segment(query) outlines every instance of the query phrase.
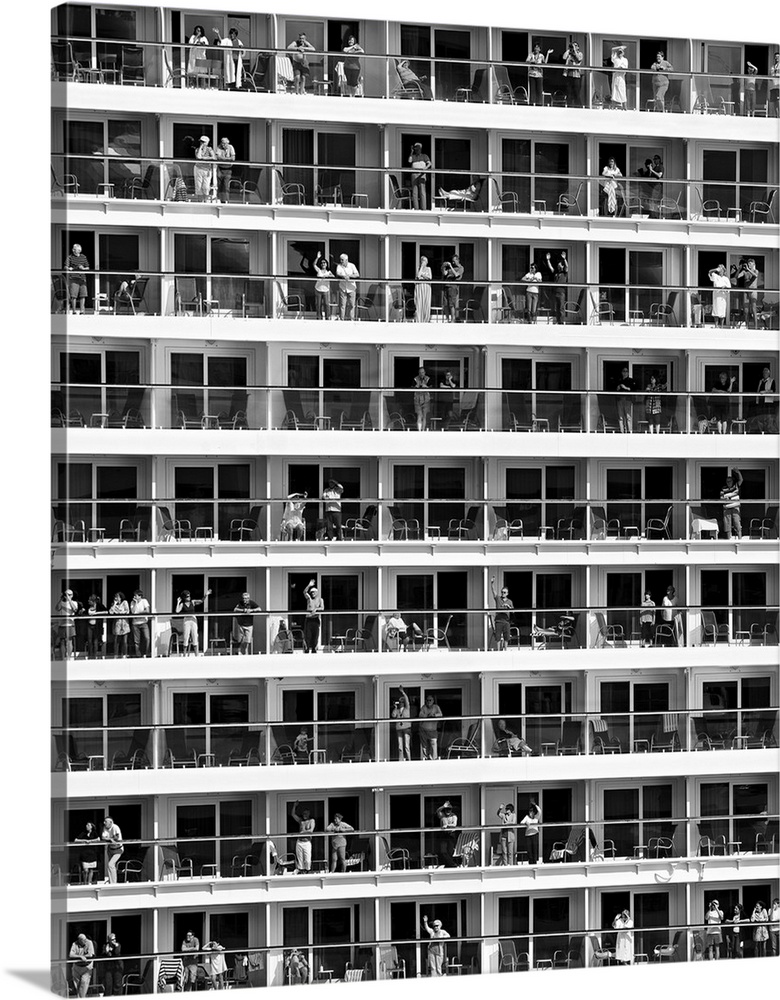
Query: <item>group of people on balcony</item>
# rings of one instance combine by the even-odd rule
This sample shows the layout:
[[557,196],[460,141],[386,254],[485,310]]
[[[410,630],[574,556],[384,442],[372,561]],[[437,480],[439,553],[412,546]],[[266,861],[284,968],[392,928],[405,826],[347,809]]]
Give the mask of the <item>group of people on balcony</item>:
[[[725,263],[709,270],[708,275],[714,289],[712,299],[712,314],[716,327],[724,328],[730,318],[731,295],[727,289],[736,288],[741,290],[742,310],[742,322],[746,328],[750,328],[752,322],[754,330],[759,328],[758,290],[759,282],[759,274],[754,257],[741,257],[737,264],[733,264],[728,271]],[[736,295],[738,302],[741,295]]]
[[[744,957],[744,946],[746,935],[752,936],[754,957],[765,957],[767,953],[767,942],[771,940],[771,954],[776,958],[780,952],[780,899],[774,897],[769,910],[762,900],[757,900],[749,917],[741,903],[736,903],[730,916],[726,918],[717,898],[711,901],[705,911],[702,955],[703,959],[718,960],[721,956],[721,947],[725,944],[727,958],[738,959]],[[752,928],[743,928],[743,924],[753,924]]]
[[226,87],[237,90],[243,89],[244,83],[244,55],[242,51],[244,44],[240,39],[237,27],[230,27],[227,37],[223,37],[217,27],[212,29],[213,38],[211,45],[231,50],[224,53],[221,72],[215,70],[213,62],[209,57],[209,38],[203,25],[198,24],[194,26],[192,35],[188,38],[189,50],[186,69],[187,86],[196,87],[211,81],[217,73]]

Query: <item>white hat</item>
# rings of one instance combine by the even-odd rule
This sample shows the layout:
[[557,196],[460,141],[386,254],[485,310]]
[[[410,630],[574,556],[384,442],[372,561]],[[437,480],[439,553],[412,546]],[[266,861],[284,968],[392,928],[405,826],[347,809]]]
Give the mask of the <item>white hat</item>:
[[202,142],[209,142],[210,138],[209,137],[204,135],[205,136],[201,136],[199,141]]

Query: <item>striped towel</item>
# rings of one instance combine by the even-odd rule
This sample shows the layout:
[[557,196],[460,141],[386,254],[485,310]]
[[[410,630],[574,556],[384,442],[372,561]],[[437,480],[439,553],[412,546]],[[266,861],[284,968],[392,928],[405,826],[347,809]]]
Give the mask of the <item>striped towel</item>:
[[289,57],[285,55],[277,55],[276,62],[277,81],[283,85],[294,80],[294,76],[292,63]]
[[602,732],[608,732],[608,725],[607,721],[600,717],[592,720],[593,731],[597,733]]
[[677,731],[677,718],[676,714],[670,713],[665,713],[663,716],[663,731],[666,733],[671,733]]
[[161,958],[158,976],[158,990],[170,983],[174,983],[177,991],[182,991],[184,975],[183,970],[183,963],[181,958]]

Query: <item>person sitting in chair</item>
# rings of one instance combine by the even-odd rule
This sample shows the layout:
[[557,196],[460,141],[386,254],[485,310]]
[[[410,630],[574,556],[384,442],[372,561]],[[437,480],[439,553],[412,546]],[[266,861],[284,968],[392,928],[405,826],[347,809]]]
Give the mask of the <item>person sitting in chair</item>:
[[492,753],[502,755],[502,754],[511,755],[521,754],[530,756],[534,753],[533,749],[523,738],[518,736],[512,731],[508,727],[506,720],[502,718],[496,721],[495,730],[495,738],[492,749]]
[[423,82],[427,77],[420,77],[411,69],[408,59],[396,60],[396,68],[402,87],[407,91],[413,93],[417,86],[420,90],[424,100],[433,100],[433,95],[431,89],[427,84]]
[[550,628],[542,628],[535,625],[532,629],[532,635],[534,639],[545,641],[549,639],[558,639],[564,642],[566,638],[573,635],[574,616],[569,614],[562,614],[557,624]]

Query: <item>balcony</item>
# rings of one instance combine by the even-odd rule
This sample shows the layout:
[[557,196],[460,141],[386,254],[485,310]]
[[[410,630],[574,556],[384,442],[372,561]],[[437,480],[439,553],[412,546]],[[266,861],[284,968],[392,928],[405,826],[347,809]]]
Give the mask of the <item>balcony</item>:
[[[389,212],[399,210],[415,211],[413,218],[422,224],[441,219],[442,211],[494,216],[493,223],[547,219],[582,219],[582,231],[589,231],[588,217],[627,221],[630,231],[637,221],[664,222],[661,231],[669,232],[669,222],[726,223],[728,235],[738,227],[778,223],[777,189],[759,181],[743,182],[674,178],[651,178],[594,176],[560,173],[490,171],[480,166],[468,171],[439,164],[422,183],[426,196],[420,200],[419,174],[406,166],[389,170],[369,165],[309,166],[279,162],[210,159],[204,160],[102,154],[99,150],[88,156],[62,152],[52,155],[52,197],[67,198],[72,212],[75,198],[85,206],[99,204],[102,212],[118,201],[140,201],[157,214],[159,203],[189,204],[203,217],[220,216],[219,209],[229,207],[233,218],[247,205],[255,218],[259,207],[274,206],[274,216],[284,207],[350,210]],[[614,206],[606,196],[614,188]]]
[[[222,951],[230,970],[226,977],[229,985],[275,986],[391,980],[406,984],[407,980],[422,976],[430,963],[428,937],[407,938],[396,936],[374,940],[365,935],[358,944],[349,936],[337,943],[325,943],[307,935],[302,939],[269,947],[248,945]],[[625,961],[616,955],[618,933],[609,926],[571,927],[576,921],[566,918],[556,931],[529,933],[527,919],[504,935],[467,933],[450,924],[447,940],[441,943],[441,975],[454,976],[578,968],[595,968],[618,965]],[[703,958],[706,950],[706,925],[698,922],[671,924],[653,917],[628,932],[632,963],[694,962]],[[158,982],[180,982],[185,962],[192,959],[192,953],[161,951],[124,957],[125,967],[132,969],[137,992],[153,993]],[[64,960],[52,962],[53,983],[66,982],[71,964]],[[743,957],[766,957],[766,949],[760,951],[746,931],[742,935],[744,943]],[[206,957],[201,963],[199,977],[208,982],[210,965]],[[94,980],[101,980],[104,958],[94,960]],[[732,957],[724,940],[733,936],[725,934],[721,957]],[[414,916],[421,905],[414,900],[407,901]]]
[[51,423],[72,433],[78,429],[121,430],[179,429],[186,431],[334,431],[393,432],[497,432],[574,435],[616,433],[682,435],[777,435],[778,393],[730,392],[727,399],[703,392],[668,391],[664,385],[648,385],[635,395],[603,390],[569,390],[547,391],[486,388],[439,389],[429,383],[421,392],[413,386],[390,388],[362,386],[334,389],[313,386],[307,389],[254,386],[177,386],[154,384],[113,385],[54,382],[51,390]]
[[[624,73],[625,94],[619,96],[611,87],[612,72],[583,60],[576,86],[571,86],[563,75],[563,53],[556,54],[543,69],[544,81],[538,93],[528,76],[527,62],[456,59],[422,59],[360,51],[351,61],[339,54],[310,48],[306,54],[311,73],[297,84],[289,48],[253,47],[240,42],[240,50],[134,40],[123,43],[110,39],[56,35],[51,42],[51,80],[70,83],[125,85],[252,94],[312,94],[325,97],[394,99],[529,107],[609,109],[615,107],[644,112],[767,117],[769,77],[672,70],[665,74],[669,87],[658,98],[654,70],[632,68]],[[747,79],[756,86],[751,99],[744,86]],[[345,68],[348,60],[355,77],[350,84]]]
[[[523,758],[574,757],[721,751],[776,750],[778,745],[778,708],[719,710],[699,709],[620,713],[574,712],[507,718],[492,716],[446,716],[436,726],[436,735],[424,739],[420,721],[411,719],[407,728],[399,731],[398,722],[385,718],[354,721],[294,723],[265,720],[254,723],[117,727],[54,728],[52,735],[52,772],[159,770],[323,765],[397,761],[404,758],[427,761],[426,768],[436,761]],[[405,741],[398,732],[410,734]],[[561,775],[568,764],[561,763]]]

